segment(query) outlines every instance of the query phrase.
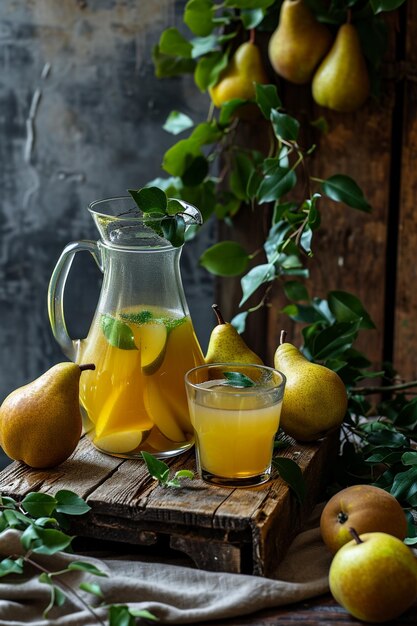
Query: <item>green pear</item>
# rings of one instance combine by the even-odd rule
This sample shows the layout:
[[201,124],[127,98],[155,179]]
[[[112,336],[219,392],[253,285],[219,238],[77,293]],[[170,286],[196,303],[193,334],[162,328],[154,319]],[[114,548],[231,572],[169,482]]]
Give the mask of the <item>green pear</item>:
[[279,345],[274,356],[274,367],[285,375],[287,379],[281,415],[280,425],[287,434],[300,441],[312,441],[317,440],[336,428],[342,423],[347,407],[347,393],[344,383],[335,372],[324,366],[312,363],[293,345],[285,342],[286,331],[282,331]]
[[238,98],[251,100],[255,98],[255,83],[263,84],[268,82],[268,78],[263,65],[261,54],[258,47],[252,42],[248,41],[239,46],[232,57],[229,64],[221,74],[216,85],[210,88],[209,91],[213,104],[217,107],[221,107],[227,101]]
[[211,334],[205,359],[205,363],[240,363],[263,364],[262,359],[249,348],[232,324],[225,322],[217,304],[211,305],[217,317],[218,324],[213,330]]
[[320,65],[315,74],[312,83],[312,92],[315,102],[320,105],[339,112],[352,112],[360,108],[370,95],[370,81],[366,63],[362,51],[358,34],[354,25],[347,23],[340,27],[335,41],[331,49]]
[[82,424],[79,401],[79,381],[82,370],[94,369],[94,364],[82,365],[66,362],[55,365],[37,379],[15,390],[7,396],[0,408],[0,443],[5,453],[12,459],[22,461],[32,468],[44,468],[53,467],[65,461],[76,448],[81,434]]
[[276,73],[291,82],[298,84],[307,83],[312,77],[315,69],[330,47],[332,42],[332,36],[327,27],[317,21],[315,17],[303,0],[284,0],[281,9],[279,23],[277,28],[272,35],[269,42],[268,53],[271,64]]
[[351,533],[355,538],[340,548],[332,560],[329,572],[329,586],[334,599],[352,615],[362,622],[380,623],[394,620],[409,608],[417,599],[417,560],[410,548],[399,539],[386,533],[376,532],[365,533],[358,536],[355,530],[351,528]]

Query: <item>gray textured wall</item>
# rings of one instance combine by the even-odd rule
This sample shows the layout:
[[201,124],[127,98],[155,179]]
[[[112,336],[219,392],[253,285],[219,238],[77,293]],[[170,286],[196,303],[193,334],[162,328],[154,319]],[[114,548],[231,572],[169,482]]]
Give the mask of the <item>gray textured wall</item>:
[[[175,140],[160,128],[172,109],[185,111],[195,120],[201,119],[207,108],[206,98],[198,94],[191,79],[158,80],[154,76],[150,50],[165,27],[178,24],[181,5],[170,0],[8,0],[0,3],[0,368],[0,401],[13,389],[31,380],[64,357],[52,337],[47,316],[46,297],[49,278],[62,248],[69,241],[97,237],[86,207],[94,199],[123,194],[130,187],[139,187],[161,174],[160,164],[163,153]],[[196,268],[199,253],[213,238],[212,228],[206,228],[196,241],[186,245],[183,256],[183,277],[188,300],[199,338],[204,348],[213,322],[210,306],[213,296],[213,282],[205,272]],[[72,336],[85,336],[95,306],[100,282],[98,270],[87,253],[76,258],[66,298],[66,316]]]

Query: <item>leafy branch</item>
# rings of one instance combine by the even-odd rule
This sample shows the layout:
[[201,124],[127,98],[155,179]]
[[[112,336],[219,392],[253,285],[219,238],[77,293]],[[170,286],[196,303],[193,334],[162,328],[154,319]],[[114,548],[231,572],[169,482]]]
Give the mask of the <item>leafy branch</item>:
[[[91,563],[80,560],[71,561],[66,568],[56,571],[51,571],[36,561],[35,555],[53,555],[60,551],[69,550],[74,537],[67,534],[71,517],[83,515],[90,510],[89,504],[70,490],[60,490],[53,496],[44,493],[30,492],[20,502],[8,496],[0,496],[0,534],[10,529],[20,530],[20,543],[24,554],[11,554],[0,561],[0,578],[10,575],[24,575],[25,565],[29,565],[40,573],[38,577],[38,581],[49,586],[50,600],[43,613],[46,620],[52,608],[62,606],[68,596],[72,597],[81,607],[89,612],[95,623],[105,626],[105,623],[90,604],[84,600],[83,596],[63,579],[64,574],[77,571],[104,578],[109,575]],[[137,617],[154,620],[156,619],[149,611],[132,609],[123,605],[108,605],[109,626],[119,626],[123,623],[129,626],[134,626]],[[81,582],[78,588],[103,600],[103,592],[97,583]]]

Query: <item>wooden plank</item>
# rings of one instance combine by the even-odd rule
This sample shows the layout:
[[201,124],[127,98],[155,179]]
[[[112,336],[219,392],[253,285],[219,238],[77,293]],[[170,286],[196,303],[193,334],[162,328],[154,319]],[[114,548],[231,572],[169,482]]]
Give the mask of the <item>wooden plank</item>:
[[[188,554],[198,567],[214,570],[252,573],[270,575],[302,520],[319,497],[323,481],[329,478],[328,463],[338,450],[338,437],[332,437],[315,444],[302,446],[293,442],[281,455],[297,460],[305,476],[309,496],[303,508],[298,506],[287,485],[276,474],[268,483],[252,489],[232,489],[208,485],[198,478],[187,482],[179,490],[162,488],[150,477],[144,464],[140,462],[115,458],[105,455],[94,448],[87,438],[83,439],[72,458],[56,469],[40,472],[15,463],[0,473],[0,489],[2,494],[21,498],[29,491],[35,490],[52,493],[64,488],[72,490],[86,498],[92,509],[86,516],[74,519],[71,530],[76,535],[146,546],[164,551],[170,548]],[[194,451],[189,451],[183,455],[167,460],[172,472],[185,467],[195,469]]]
[[401,166],[401,184],[399,208],[399,230],[395,324],[394,364],[400,375],[406,379],[413,380],[417,377],[417,358],[416,327],[417,293],[415,286],[417,282],[417,265],[415,261],[417,245],[417,215],[416,211],[417,181],[415,170],[415,163],[417,152],[417,76],[415,69],[417,62],[417,4],[409,1],[406,5],[407,19],[405,72],[404,91],[404,109]]

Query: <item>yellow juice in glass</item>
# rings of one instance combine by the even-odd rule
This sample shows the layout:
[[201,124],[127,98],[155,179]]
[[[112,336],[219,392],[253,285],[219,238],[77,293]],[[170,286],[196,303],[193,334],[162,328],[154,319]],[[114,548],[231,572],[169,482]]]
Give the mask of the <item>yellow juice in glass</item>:
[[[212,366],[196,367],[197,374],[193,384],[189,385],[190,373],[186,377],[191,420],[195,433],[198,465],[203,479],[213,483],[234,486],[249,486],[267,481],[270,474],[274,437],[278,430],[283,396],[283,380],[277,372],[279,378],[275,381],[269,377],[269,384],[258,383],[251,387],[243,388],[226,385],[224,379],[216,379],[199,382],[198,376]],[[241,371],[250,372],[250,368],[256,368],[255,373],[272,369],[259,366],[245,366]],[[229,371],[237,370],[239,366],[230,364]]]
[[85,415],[85,429],[95,445],[103,451],[120,456],[140,456],[140,451],[145,450],[157,456],[168,456],[189,448],[193,443],[193,431],[190,421],[183,379],[186,370],[203,363],[203,357],[189,316],[179,315],[174,311],[153,307],[138,306],[123,309],[114,314],[98,314],[88,336],[80,345],[77,362],[94,363],[96,369],[80,379],[80,399]]

